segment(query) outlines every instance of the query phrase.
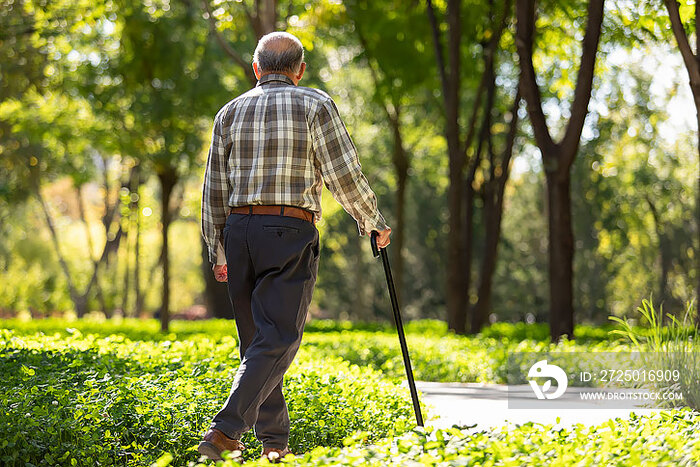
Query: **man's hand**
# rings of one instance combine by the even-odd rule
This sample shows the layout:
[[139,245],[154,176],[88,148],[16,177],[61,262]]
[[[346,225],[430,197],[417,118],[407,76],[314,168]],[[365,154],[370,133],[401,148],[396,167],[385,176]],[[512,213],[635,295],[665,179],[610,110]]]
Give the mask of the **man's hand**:
[[380,248],[384,248],[390,244],[390,242],[391,228],[387,226],[387,230],[377,231],[377,233],[378,233],[376,241],[378,247]]
[[227,264],[223,264],[221,265],[214,265],[213,269],[214,275],[216,280],[220,282],[226,282],[227,280]]

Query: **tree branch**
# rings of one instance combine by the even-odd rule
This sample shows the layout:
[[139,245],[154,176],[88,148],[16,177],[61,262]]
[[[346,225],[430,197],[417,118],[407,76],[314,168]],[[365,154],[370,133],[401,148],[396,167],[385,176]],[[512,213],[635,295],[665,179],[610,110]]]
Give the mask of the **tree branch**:
[[[697,57],[693,53],[679,13],[678,5],[676,0],[663,0],[668,11],[672,30],[675,37],[689,75],[694,94],[698,91],[696,88],[700,86],[700,64]],[[696,1],[696,21],[698,17],[698,4]],[[696,33],[700,28],[696,22]],[[697,42],[700,43],[700,38]],[[696,95],[696,100],[699,98]]]
[[246,63],[241,57],[225,40],[216,26],[216,21],[212,13],[208,0],[202,0],[203,5],[208,15],[208,20],[211,31],[217,41],[226,54],[237,64],[242,68],[247,78],[251,85],[256,85],[257,80],[251,68],[250,64]]
[[571,114],[561,145],[563,152],[563,166],[568,169],[572,164],[577,152],[583,127],[588,111],[588,106],[591,96],[595,65],[604,11],[604,0],[590,0],[588,7],[588,15],[585,35],[583,40],[581,57]]
[[466,181],[465,183],[468,188],[474,189],[473,186],[474,181],[476,178],[475,176],[481,161],[483,144],[483,141],[480,140],[476,151],[473,159],[470,160],[468,165],[467,172]]
[[520,86],[521,92],[527,103],[527,108],[537,144],[542,150],[543,157],[548,157],[555,145],[551,137],[542,108],[541,94],[536,81],[536,77],[532,57],[535,15],[534,0],[516,0],[516,44],[521,72]]
[[113,206],[110,205],[109,197],[111,188],[108,171],[108,159],[104,155],[100,153],[100,157],[102,161],[103,167],[103,183],[105,188],[104,205],[104,214],[102,218],[103,226],[107,229],[115,212],[119,202],[119,196],[117,196],[117,200]]
[[244,1],[240,1],[240,5],[246,15],[251,26],[257,38],[261,37],[259,34],[260,27],[258,18],[255,16],[253,16],[250,10]]
[[[98,263],[97,262],[93,255],[94,248],[94,244],[92,236],[86,216],[84,204],[84,200],[81,189],[82,185],[76,186],[76,194],[79,213],[79,216],[85,228],[87,240],[87,244],[90,261],[94,264]],[[108,192],[106,192],[106,196],[108,196]]]
[[487,77],[487,72],[484,71],[475,95],[476,97],[473,105],[472,112],[470,116],[462,154],[466,158],[466,152],[471,145],[475,134],[476,134],[476,124],[479,110],[481,106],[481,96],[486,85]]
[[493,174],[495,167],[494,161],[495,157],[492,144],[492,114],[495,101],[496,88],[494,62],[493,60],[489,60],[487,55],[486,60],[486,64],[484,72],[485,82],[487,82],[486,100],[483,111],[481,130],[479,138],[479,148],[476,152],[481,152],[482,145],[486,146],[490,168],[490,173]]
[[284,28],[285,30],[289,28],[289,20],[293,14],[292,15],[294,4],[294,0],[289,0],[287,8],[287,10],[284,21]]
[[[366,38],[359,24],[356,24],[356,31],[360,43],[363,48],[374,85],[377,94],[381,84],[378,71],[377,66],[370,52]],[[387,104],[386,100],[383,97],[377,96],[377,99],[380,103],[392,127],[398,127],[398,112],[392,112]]]
[[427,13],[431,26],[436,56],[436,60],[441,82],[443,95],[443,99],[445,99],[448,93],[448,84],[446,66],[444,59],[442,40],[431,0],[427,0]]
[[80,300],[79,295],[75,287],[72,276],[68,267],[66,260],[61,252],[57,233],[47,204],[41,192],[41,188],[37,184],[36,194],[41,206],[47,225],[49,229],[54,247],[60,266],[64,273],[70,296],[72,300],[77,307]]
[[449,93],[445,96],[451,101],[452,105],[448,106],[448,113],[452,113],[452,116],[447,116],[457,122],[459,117],[459,113],[460,67],[461,56],[460,52],[461,38],[461,20],[460,8],[461,0],[448,0],[447,9],[447,22],[449,27],[448,40],[449,71],[448,76],[448,85]]
[[261,22],[263,35],[274,31],[276,26],[277,14],[277,4],[276,0],[263,0],[264,6],[261,17]]
[[512,117],[507,138],[506,146],[501,157],[501,173],[499,179],[499,195],[502,199],[505,182],[508,178],[510,162],[513,152],[515,139],[517,134],[517,129],[519,120],[518,111],[520,105],[521,97],[520,90],[518,90],[515,97],[511,111]]
[[[471,114],[467,132],[465,139],[464,152],[464,157],[466,157],[466,153],[472,142],[475,132],[475,124],[480,104],[480,98],[488,80],[489,84],[489,94],[493,85],[492,82],[495,77],[494,72],[494,65],[495,55],[502,33],[506,26],[508,17],[510,13],[511,0],[505,0],[503,14],[498,24],[498,28],[491,38],[484,54],[484,71],[475,95],[477,98]],[[493,102],[491,98],[490,104],[487,104],[485,112],[491,112],[493,106]]]

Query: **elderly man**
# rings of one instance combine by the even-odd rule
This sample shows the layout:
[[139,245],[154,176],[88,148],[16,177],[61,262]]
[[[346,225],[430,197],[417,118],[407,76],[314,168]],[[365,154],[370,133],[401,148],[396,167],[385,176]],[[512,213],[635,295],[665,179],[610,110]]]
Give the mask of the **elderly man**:
[[207,243],[214,274],[218,281],[227,281],[240,343],[241,363],[237,371],[230,394],[199,445],[198,451],[212,460],[221,459],[221,451],[242,451],[241,435],[252,428],[263,445],[263,457],[278,459],[288,454],[289,418],[282,390],[283,378],[299,347],[318,269],[319,235],[315,224],[321,217],[321,192],[324,183],[347,212],[357,221],[360,235],[377,230],[379,247],[388,246],[391,231],[377,208],[376,198],[362,172],[357,153],[332,99],[320,90],[297,86],[305,71],[302,43],[291,34],[276,31],[261,38],[255,50],[253,68],[258,81],[254,88],[224,105],[215,118],[203,186],[202,207],[202,233]]

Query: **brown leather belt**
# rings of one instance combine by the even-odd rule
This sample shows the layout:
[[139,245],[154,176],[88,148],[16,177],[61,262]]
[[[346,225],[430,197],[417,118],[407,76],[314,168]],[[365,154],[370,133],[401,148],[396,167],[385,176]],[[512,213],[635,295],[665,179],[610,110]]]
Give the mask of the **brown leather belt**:
[[315,217],[313,213],[304,209],[292,206],[270,205],[253,205],[251,206],[242,206],[230,208],[230,213],[243,214],[279,215],[298,218],[315,224]]

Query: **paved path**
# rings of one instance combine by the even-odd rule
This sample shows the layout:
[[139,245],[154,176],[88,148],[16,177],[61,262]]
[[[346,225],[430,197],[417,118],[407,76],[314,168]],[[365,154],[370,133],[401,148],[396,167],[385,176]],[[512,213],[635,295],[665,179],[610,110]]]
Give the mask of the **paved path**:
[[[445,383],[417,382],[418,389],[423,395],[423,400],[429,407],[429,412],[432,417],[425,421],[427,425],[443,428],[455,425],[465,426],[477,425],[476,430],[505,425],[511,427],[531,421],[546,424],[554,424],[556,428],[565,427],[580,423],[587,425],[596,425],[617,417],[627,418],[631,412],[642,414],[654,413],[653,409],[635,408],[626,409],[612,408],[571,408],[583,405],[576,396],[576,388],[570,388],[561,400],[546,401],[553,409],[508,409],[508,385],[468,383]],[[518,393],[531,399],[532,395],[530,386],[518,386],[515,395],[518,399]],[[557,416],[561,420],[557,424]],[[511,399],[515,396],[511,392]]]

